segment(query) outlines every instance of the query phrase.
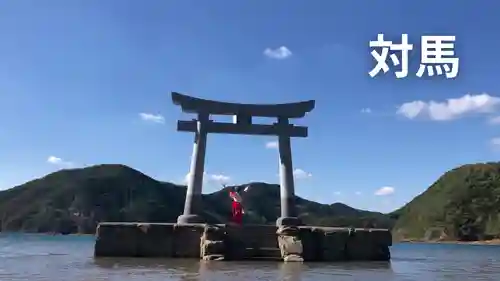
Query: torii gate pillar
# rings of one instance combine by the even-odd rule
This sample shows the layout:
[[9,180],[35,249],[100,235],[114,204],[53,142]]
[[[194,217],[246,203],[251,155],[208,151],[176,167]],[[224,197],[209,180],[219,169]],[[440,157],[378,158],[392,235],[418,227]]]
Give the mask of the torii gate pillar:
[[187,185],[187,189],[183,214],[178,217],[178,224],[195,223],[202,223],[203,219],[199,216],[202,206],[202,190],[206,149],[207,133],[206,127],[209,120],[208,115],[204,114],[199,114],[196,128],[190,170]]
[[[195,140],[191,162],[191,166],[183,214],[178,217],[178,224],[202,223],[203,219],[199,215],[202,210],[202,190],[207,134],[212,133],[278,136],[279,149],[281,217],[275,222],[279,226],[285,225],[289,226],[302,224],[296,214],[292,156],[291,157],[291,137],[307,137],[309,128],[295,125],[289,123],[290,118],[302,118],[315,107],[315,100],[295,103],[262,105],[231,103],[200,99],[173,92],[172,97],[173,103],[181,106],[183,112],[198,114],[198,119],[187,121],[179,120],[176,130],[195,133]],[[209,119],[209,115],[231,115],[236,117],[234,123],[215,122]],[[278,123],[270,124],[252,124],[252,117],[273,117],[278,119]]]
[[[293,170],[293,165],[291,149],[291,143],[290,136],[286,134],[282,134],[278,136],[279,161],[280,189],[281,216],[276,223],[278,226],[285,225],[297,225],[301,224],[297,216],[295,205],[295,194]],[[284,118],[279,118],[278,125],[285,127],[289,125],[288,119]]]

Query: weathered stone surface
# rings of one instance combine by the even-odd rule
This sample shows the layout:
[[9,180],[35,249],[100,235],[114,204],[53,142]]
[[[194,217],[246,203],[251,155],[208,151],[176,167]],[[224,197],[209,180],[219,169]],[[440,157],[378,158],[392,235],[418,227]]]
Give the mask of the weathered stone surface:
[[298,236],[291,236],[279,235],[278,240],[279,246],[282,253],[282,256],[285,256],[294,254],[298,255],[302,255],[303,251],[303,247],[302,242]]
[[94,255],[97,257],[133,257],[137,256],[137,248],[138,235],[140,231],[136,223],[122,224],[102,223],[98,225],[96,232],[96,240],[94,248]]
[[211,260],[217,261],[221,261],[225,260],[225,257],[222,255],[206,255],[202,257],[202,260],[208,261]]
[[115,256],[138,257],[173,257],[173,224],[168,224],[154,223],[150,224],[146,223],[100,223],[97,229],[96,236],[96,240],[94,252],[95,256]]
[[380,246],[376,248],[375,253],[371,260],[378,261],[390,261],[391,257],[389,246],[380,245]]
[[391,257],[390,251],[389,247],[392,246],[392,235],[390,231],[383,229],[371,229],[370,232],[374,239],[374,247],[376,247],[374,251],[374,255],[371,260],[384,261],[389,261]]
[[207,225],[209,224],[205,225],[203,235],[204,239],[208,240],[217,241],[223,241],[225,238],[226,232],[226,228],[225,226],[211,225]]
[[392,246],[392,235],[390,231],[386,229],[367,229],[371,234],[374,240],[377,241],[378,244],[384,244],[382,245]]
[[202,236],[200,239],[200,254],[202,259],[206,259],[206,257],[211,256],[220,256],[225,257],[226,244],[225,240],[226,236],[225,227],[222,227],[210,225],[206,225]]
[[313,227],[299,227],[299,236],[302,242],[303,247],[303,251],[302,256],[305,261],[322,261],[322,252],[319,250],[322,250],[322,237],[324,234],[320,229]]
[[288,255],[283,258],[283,261],[286,262],[303,262],[304,260],[300,255],[296,255],[292,254],[293,255]]
[[200,257],[200,238],[202,237],[204,230],[204,224],[176,224],[174,228],[174,241],[175,239],[174,248],[174,257],[189,258]]
[[174,253],[173,247],[174,239],[174,224],[143,224],[141,223],[137,226],[140,231],[138,231],[137,238],[137,256],[144,257],[172,257]]
[[383,261],[389,261],[391,257],[390,251],[389,247],[392,246],[392,235],[390,231],[383,229],[371,229],[369,230],[373,238],[373,243],[375,248],[374,251],[374,255],[372,256],[372,260]]
[[227,260],[243,260],[245,259],[246,251],[245,244],[241,240],[234,236],[228,236],[225,242],[226,242],[226,249],[225,256]]
[[346,255],[349,260],[389,260],[390,256],[389,247],[392,243],[391,235],[387,230],[367,229],[356,229],[349,238],[346,247],[347,251]]
[[253,257],[257,259],[261,259],[274,260],[278,261],[282,259],[281,250],[278,248],[258,248],[257,250],[253,252]]
[[227,233],[226,244],[226,259],[237,260],[256,258],[261,258],[262,256],[273,252],[272,249],[278,250],[278,244],[276,230],[276,226],[268,225],[245,225],[241,226],[233,225],[227,225],[226,228]]
[[356,230],[352,231],[347,242],[346,247],[346,257],[350,260],[368,260],[372,257],[374,248],[372,244],[374,242],[369,232],[361,229]]
[[346,228],[322,228],[323,235],[320,237],[322,238],[320,243],[321,247],[320,251],[322,256],[321,259],[325,261],[339,261],[344,260],[346,255],[345,250],[346,245],[349,235],[349,230]]
[[224,241],[220,241],[204,240],[203,243],[203,255],[222,254],[224,253],[225,248]]
[[233,230],[239,231],[238,235],[245,243],[248,247],[263,248],[278,248],[277,236],[276,231],[277,230],[276,226],[270,225],[245,225],[238,227],[233,227]]
[[287,261],[297,260],[316,261],[370,260],[387,261],[391,258],[389,248],[392,244],[392,237],[390,231],[383,229],[356,229],[350,232],[349,228],[315,227],[302,226],[278,228],[274,226],[248,225],[236,226],[194,224],[177,225],[165,223],[102,223],[97,227],[95,249],[95,256],[152,257],[170,257],[199,258],[209,260],[237,260],[268,257],[281,257]]
[[303,247],[302,242],[299,235],[300,231],[298,227],[290,226],[282,226],[284,227],[279,227],[276,233],[278,234],[278,243],[281,253],[281,255],[284,261],[303,261],[302,255],[303,251]]
[[299,234],[300,230],[298,227],[294,226],[282,226],[277,229],[276,234],[281,235],[293,236],[297,236]]

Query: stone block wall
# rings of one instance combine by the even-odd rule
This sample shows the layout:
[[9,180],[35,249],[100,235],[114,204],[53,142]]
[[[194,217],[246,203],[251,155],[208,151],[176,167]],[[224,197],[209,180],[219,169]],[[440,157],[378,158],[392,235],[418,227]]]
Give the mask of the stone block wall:
[[169,257],[174,255],[174,247],[175,243],[174,232],[174,225],[143,224],[138,224],[137,227],[140,231],[138,231],[137,240],[137,256],[142,257]]
[[123,223],[119,225],[99,224],[96,231],[96,240],[94,248],[95,256],[105,256],[128,257],[135,257],[138,253],[138,248],[137,243],[139,236],[140,229],[134,224],[130,223],[130,224]]
[[177,226],[176,224],[166,223],[100,223],[97,228],[96,233],[96,241],[94,247],[94,255],[97,257],[194,257],[200,257],[200,239],[204,229],[204,225]]
[[347,259],[352,260],[369,260],[386,261],[390,260],[390,252],[389,248],[392,244],[392,236],[389,231],[382,229],[356,229],[348,241],[347,250]]
[[276,226],[272,225],[245,225],[241,226],[233,225],[228,225],[227,228],[228,235],[236,237],[241,240],[245,242],[248,247],[267,248],[278,248],[277,236],[276,232],[277,230]]
[[226,225],[226,248],[228,252],[227,255],[228,259],[235,260],[242,260],[270,254],[273,252],[268,249],[278,249],[278,243],[276,231],[276,226],[272,225],[245,225],[241,226],[233,225]]
[[193,224],[191,225],[174,225],[174,257],[183,258],[187,258],[200,257],[200,240],[203,234],[204,230],[204,224]]
[[392,244],[392,235],[387,229],[354,229],[344,228],[303,226],[291,229],[280,228],[270,225],[247,225],[241,226],[196,224],[184,225],[165,223],[102,223],[97,227],[94,253],[96,257],[106,256],[123,257],[169,257],[226,260],[242,260],[265,256],[272,258],[279,257],[281,252],[281,259],[293,261],[326,261],[371,260],[386,261],[390,260],[390,253],[389,248]]
[[307,227],[301,227],[300,235],[303,245],[303,258],[307,261],[332,261],[363,260],[370,261],[368,260],[386,261],[390,260],[390,253],[389,248],[392,244],[392,234],[386,229],[356,229],[328,227]]
[[226,231],[225,227],[218,226],[212,225],[205,225],[202,237],[200,243],[200,258],[204,260],[226,260]]

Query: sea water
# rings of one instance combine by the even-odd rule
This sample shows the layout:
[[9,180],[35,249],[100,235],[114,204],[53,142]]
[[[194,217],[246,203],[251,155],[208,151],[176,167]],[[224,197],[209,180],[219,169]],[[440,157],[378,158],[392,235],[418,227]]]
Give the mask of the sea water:
[[46,281],[95,281],[100,280],[119,281],[136,280],[140,281],[171,280],[215,280],[219,281],[230,280],[316,280],[339,280],[380,281],[401,280],[430,281],[453,280],[461,281],[472,280],[487,280],[496,281],[500,280],[500,246],[445,244],[396,244],[391,248],[392,262],[311,263],[247,262],[203,262],[196,260],[131,258],[104,258],[94,259],[93,254],[94,236],[59,236],[28,234],[0,234],[0,280]]

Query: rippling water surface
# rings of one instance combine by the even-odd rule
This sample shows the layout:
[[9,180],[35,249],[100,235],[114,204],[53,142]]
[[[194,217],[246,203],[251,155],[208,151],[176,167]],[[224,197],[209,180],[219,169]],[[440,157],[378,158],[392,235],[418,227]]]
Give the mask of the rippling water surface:
[[500,280],[500,246],[436,244],[396,244],[391,250],[393,258],[391,263],[327,263],[288,264],[269,262],[200,262],[196,260],[134,259],[124,258],[94,259],[92,255],[94,238],[90,236],[64,236],[0,234],[0,280],[46,281],[94,281],[101,280],[118,281],[137,280],[141,281],[196,280],[305,280],[353,280],[368,281],[411,280],[426,281],[457,280],[461,281],[472,280]]

